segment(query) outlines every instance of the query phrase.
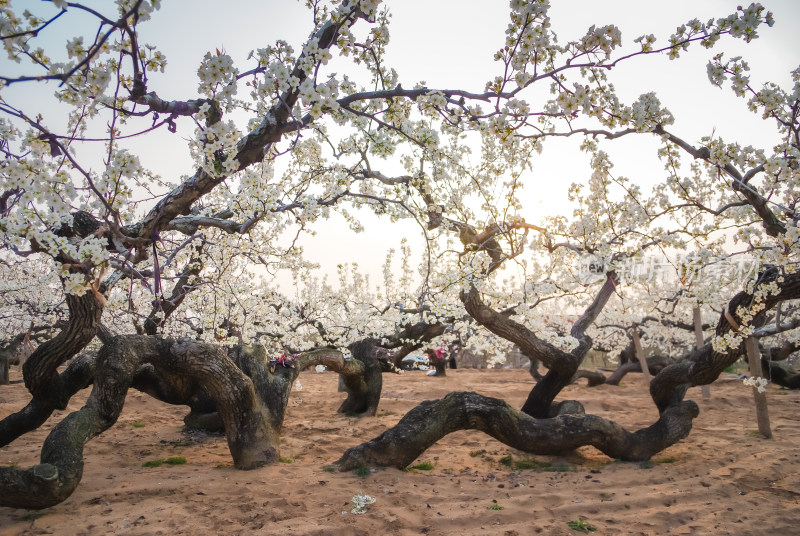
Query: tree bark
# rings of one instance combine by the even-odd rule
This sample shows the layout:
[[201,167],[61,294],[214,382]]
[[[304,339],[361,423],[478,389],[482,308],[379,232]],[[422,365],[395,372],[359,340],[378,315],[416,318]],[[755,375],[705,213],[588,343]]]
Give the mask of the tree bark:
[[630,338],[628,343],[624,349],[620,352],[619,357],[619,361],[620,365],[622,365],[633,362],[635,363],[638,362],[636,358],[634,342],[632,338]]
[[691,428],[691,420],[698,415],[697,405],[689,401],[669,409],[657,423],[650,427],[632,433],[613,422],[594,415],[562,414],[546,419],[535,418],[513,408],[503,401],[473,393],[451,393],[439,400],[425,401],[410,411],[393,427],[374,439],[347,450],[336,463],[341,471],[351,470],[363,464],[389,466],[400,468],[406,467],[438,440],[450,433],[460,430],[479,430],[512,447],[533,454],[556,454],[587,445],[594,446],[610,457],[633,461],[646,460],[659,451],[687,436]]
[[152,363],[156,370],[167,374],[184,375],[197,382],[212,395],[224,425],[235,468],[250,469],[276,461],[278,457],[278,434],[256,394],[251,381],[217,346],[190,340],[175,340],[144,336],[130,335],[116,337],[102,347],[98,355],[93,388],[84,408],[70,414],[55,427],[43,444],[40,464],[24,471],[11,467],[0,468],[0,506],[31,508],[45,508],[65,500],[80,482],[83,466],[83,447],[87,442],[113,425],[119,416],[128,390],[132,385],[137,370],[144,363]]
[[[627,460],[645,460],[688,435],[699,410],[695,402],[682,400],[689,386],[709,383],[741,355],[743,344],[724,353],[715,352],[710,343],[693,351],[687,361],[665,367],[650,383],[650,393],[659,411],[659,419],[648,427],[631,433],[611,421],[595,416],[555,410],[539,418],[515,410],[502,401],[471,393],[452,393],[441,400],[424,402],[406,414],[397,425],[376,438],[348,450],[338,462],[340,470],[348,470],[363,464],[387,465],[405,467],[440,438],[456,430],[474,429],[482,431],[510,446],[534,454],[560,453],[585,445],[592,445],[610,456]],[[523,351],[541,348],[544,344],[528,331],[509,319],[502,320],[479,300],[476,289],[461,294],[469,313],[490,330],[518,344]],[[800,274],[790,274],[777,281],[778,292],[768,293],[754,314],[753,326],[759,324],[768,310],[781,301],[800,297]],[[736,311],[739,306],[749,307],[755,302],[751,294],[740,292],[728,304],[728,311]],[[733,327],[723,313],[717,326],[717,335],[723,335]],[[776,281],[777,273],[760,276],[760,283]],[[585,313],[576,325],[584,324],[589,316]],[[551,358],[554,354],[543,353],[544,358]],[[602,304],[600,293],[595,301]],[[598,313],[600,309],[594,308],[592,314]]]
[[591,346],[591,339],[585,335],[585,331],[597,317],[616,288],[616,274],[610,273],[593,302],[573,325],[570,334],[579,341],[578,346],[569,353],[559,349],[540,339],[532,332],[524,326],[485,305],[482,301],[479,293],[474,286],[468,291],[462,291],[461,298],[468,313],[479,323],[497,335],[517,344],[523,353],[530,358],[539,359],[549,370],[533,388],[522,408],[523,412],[535,417],[542,418],[548,415],[553,401],[563,388],[570,383]]
[[771,382],[777,385],[791,389],[800,389],[800,374],[790,368],[785,368],[781,366],[776,362],[787,360],[791,355],[800,349],[800,341],[793,341],[785,340],[778,346],[767,348],[762,348],[759,346],[762,356],[761,361],[761,368],[764,375]]
[[[347,393],[347,397],[340,407],[338,412],[357,414],[361,416],[373,416],[377,411],[382,389],[382,372],[381,365],[375,356],[377,340],[367,339],[349,346],[354,359],[346,359],[338,350],[323,348],[300,354],[293,367],[277,366],[270,372],[269,360],[262,345],[240,346],[231,349],[229,355],[241,370],[251,379],[260,398],[269,414],[274,427],[279,431],[282,426],[291,391],[300,372],[308,367],[323,365],[330,370],[339,373],[339,379]],[[215,432],[224,430],[223,422],[217,417],[215,404],[208,394],[194,392],[190,404],[192,410],[185,419],[187,426]]]
[[106,360],[102,351],[98,359],[102,364],[97,371],[93,391],[83,408],[70,414],[55,426],[45,441],[41,453],[40,464],[23,471],[12,467],[0,467],[0,505],[21,508],[44,508],[58,504],[70,496],[81,480],[83,468],[83,447],[90,440],[114,424],[121,411],[124,394],[127,389],[126,378],[132,377],[136,364],[131,360]]
[[374,416],[377,411],[382,389],[382,367],[375,355],[378,340],[367,339],[352,344],[348,347],[354,359],[361,364],[360,370],[346,371],[341,367],[340,377],[344,379],[344,385],[348,396],[337,410],[339,413],[356,414],[360,416]]
[[429,355],[429,361],[436,373],[434,377],[446,377],[446,370],[448,361],[447,358],[439,358],[434,355]]
[[782,342],[780,346],[770,347],[762,352],[764,358],[770,361],[783,361],[789,358],[794,353],[800,350],[800,341],[791,341],[787,340]]
[[620,365],[607,379],[605,383],[608,385],[612,385],[617,386],[624,377],[630,372],[641,372],[641,364],[637,362],[630,362],[630,361]]
[[445,332],[447,325],[447,321],[432,323],[422,321],[406,326],[400,331],[395,333],[391,339],[404,342],[386,345],[385,348],[398,348],[391,353],[391,359],[395,367],[399,370],[402,366],[402,360],[412,352],[420,348]]
[[[10,444],[19,437],[40,427],[50,416],[56,408],[47,402],[34,398],[21,410],[11,414],[0,420],[0,447]],[[96,354],[92,353],[83,353],[73,359],[65,371],[60,374],[60,381],[65,393],[71,398],[74,394],[92,384],[94,379]]]
[[105,303],[104,299],[97,291],[90,290],[81,296],[65,295],[69,313],[69,320],[66,326],[53,338],[39,345],[23,365],[23,376],[25,384],[31,394],[43,404],[51,405],[57,409],[64,410],[72,393],[64,386],[57,372],[57,367],[76,355],[93,339],[98,330]]
[[601,373],[596,371],[592,371],[584,369],[579,369],[573,377],[572,382],[575,382],[582,378],[586,378],[588,382],[588,387],[592,387],[606,383],[606,377]]
[[538,371],[539,360],[535,358],[530,358],[529,356],[530,362],[529,373],[535,380],[540,381],[544,376]]
[[[608,385],[619,385],[620,381],[630,372],[641,372],[642,368],[641,364],[637,361],[630,361],[621,365],[607,378],[605,383]],[[654,356],[653,357],[646,359],[647,367],[650,374],[654,376],[666,367],[669,363],[663,356]]]
[[776,363],[762,357],[761,361],[761,365],[763,373],[772,383],[790,389],[800,389],[800,373],[793,370],[789,370],[785,369]]

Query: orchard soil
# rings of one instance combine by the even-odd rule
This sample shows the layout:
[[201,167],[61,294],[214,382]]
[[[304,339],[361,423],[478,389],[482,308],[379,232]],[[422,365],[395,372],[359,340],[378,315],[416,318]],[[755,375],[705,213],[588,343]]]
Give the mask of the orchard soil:
[[[701,535],[796,534],[800,510],[800,393],[768,385],[769,409],[774,437],[769,441],[758,436],[751,389],[727,373],[711,386],[711,398],[703,401],[699,388],[692,388],[686,396],[699,404],[701,412],[689,437],[644,463],[620,463],[589,447],[557,457],[524,455],[478,432],[459,432],[446,437],[413,463],[430,469],[365,468],[359,472],[335,473],[331,464],[348,448],[379,434],[422,400],[439,398],[451,391],[474,391],[521,406],[532,385],[527,370],[449,370],[445,378],[429,377],[418,371],[384,376],[383,395],[376,418],[355,418],[335,413],[345,395],[337,392],[337,376],[332,373],[303,372],[289,404],[281,448],[282,463],[248,472],[233,469],[224,437],[184,431],[185,407],[169,406],[132,390],[118,424],[86,446],[83,481],[72,496],[62,504],[39,511],[0,508],[0,535],[204,535],[208,534],[311,535],[578,535],[567,523],[578,520],[596,528],[596,535],[647,535],[684,534]],[[656,419],[656,412],[639,375],[629,375],[620,386],[586,387],[583,383],[570,386],[559,397],[583,401],[587,412],[611,418],[632,430],[647,426]],[[37,463],[42,440],[64,413],[58,413],[40,429],[0,449],[0,465],[30,466]],[[10,385],[0,386],[0,418],[23,407],[29,399],[17,367],[13,367]],[[365,514],[351,513],[355,494],[367,494],[376,499]],[[143,463],[182,456],[187,463],[146,468]],[[69,412],[82,407],[89,390],[71,400]]]

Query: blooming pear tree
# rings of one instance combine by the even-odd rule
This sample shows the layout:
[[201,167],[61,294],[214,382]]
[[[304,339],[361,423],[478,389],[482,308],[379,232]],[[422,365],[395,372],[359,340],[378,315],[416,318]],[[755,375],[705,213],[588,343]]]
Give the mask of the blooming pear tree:
[[[635,132],[652,132],[660,136],[666,145],[661,152],[671,176],[646,203],[637,190],[610,176],[607,158],[594,142],[584,145],[593,155],[598,188],[591,191],[586,203],[596,205],[578,213],[580,227],[569,235],[577,238],[625,229],[640,234],[646,240],[627,240],[627,245],[639,248],[649,243],[664,248],[686,248],[682,234],[694,242],[701,238],[708,242],[712,231],[739,228],[738,237],[748,239],[754,232],[758,242],[750,242],[743,252],[775,262],[746,283],[746,289],[725,302],[713,342],[695,351],[689,360],[666,367],[653,380],[649,388],[661,416],[657,424],[633,434],[616,429],[613,424],[582,416],[580,410],[564,410],[565,415],[575,411],[575,416],[556,417],[551,428],[544,428],[538,420],[522,426],[519,420],[546,415],[553,397],[543,397],[531,404],[537,385],[520,413],[499,401],[465,393],[454,393],[442,400],[425,403],[406,416],[395,428],[366,443],[348,450],[339,462],[345,468],[364,462],[404,466],[444,434],[469,427],[481,430],[512,446],[531,453],[551,453],[554,434],[577,445],[591,444],[612,456],[650,457],[649,448],[659,449],[688,432],[687,426],[697,411],[693,402],[682,400],[687,386],[707,384],[743,354],[745,339],[767,320],[767,312],[781,303],[797,300],[796,241],[793,237],[799,220],[796,213],[797,89],[796,75],[794,92],[782,92],[771,84],[759,92],[751,90],[750,108],[764,110],[764,119],[777,119],[779,133],[786,141],[773,148],[773,154],[705,139],[707,147],[695,148],[665,129],[671,118],[656,105],[652,95],[641,98],[639,110],[659,110],[650,123],[635,113],[634,129],[590,131],[595,135],[613,139]],[[712,190],[706,180],[702,197],[679,175],[681,151],[704,163],[693,168],[697,185],[703,173],[727,177],[730,183]],[[745,94],[741,73],[746,69],[738,58],[722,66],[718,55],[708,68],[712,83],[719,83],[723,73],[732,74],[735,92]],[[605,210],[606,195],[595,195],[612,179],[629,192],[624,210]],[[530,345],[513,331],[525,333],[518,326],[510,325],[475,303],[475,319],[497,322],[494,329]],[[626,257],[612,252],[619,239],[617,235],[596,250],[612,268]],[[707,264],[715,249],[720,256],[725,238],[724,230],[704,248]],[[412,448],[399,451],[393,447],[398,437],[419,437]],[[666,214],[673,223],[667,227],[656,227]],[[591,132],[581,128],[570,128],[564,135]],[[746,18],[752,17],[758,8],[745,9]],[[757,177],[765,179],[763,187],[753,180]],[[497,421],[498,413],[504,414],[508,421]],[[771,201],[775,193],[786,202]],[[734,32],[740,32],[743,25],[736,23]],[[614,216],[604,221],[598,215]],[[706,202],[715,199],[714,209]]]
[[[499,354],[513,343],[551,369],[533,389],[522,411],[474,394],[456,394],[410,411],[395,430],[344,454],[342,468],[365,462],[404,466],[444,432],[475,425],[523,451],[555,452],[590,443],[616,458],[645,459],[688,434],[698,406],[682,399],[687,385],[710,383],[741,351],[742,338],[759,328],[769,310],[800,295],[798,276],[790,267],[796,257],[797,90],[750,90],[743,61],[717,56],[708,72],[714,83],[732,79],[735,91],[750,95],[750,106],[778,124],[786,142],[768,153],[709,138],[698,149],[668,130],[673,117],[650,90],[626,104],[614,91],[610,78],[619,64],[659,53],[677,58],[689,47],[714,47],[724,38],[753,39],[772,16],[756,3],[726,17],[682,25],[662,46],[649,34],[626,46],[616,26],[593,27],[562,45],[552,29],[546,0],[512,1],[506,39],[494,56],[499,69],[479,88],[434,88],[408,83],[386,62],[390,16],[377,0],[309,1],[310,35],[297,51],[285,41],[258,42],[244,65],[216,47],[204,54],[197,69],[197,90],[169,95],[151,89],[168,74],[166,56],[143,38],[145,26],[158,15],[158,0],[118,0],[105,12],[76,2],[54,1],[34,11],[0,4],[0,38],[15,68],[0,76],[0,149],[3,154],[0,212],[3,325],[10,337],[44,338],[23,364],[24,382],[32,397],[28,406],[0,421],[5,444],[37,427],[82,388],[93,386],[87,404],[58,423],[43,445],[41,463],[29,469],[0,468],[0,505],[39,509],[65,500],[81,481],[84,444],[115,424],[131,386],[166,402],[190,405],[193,422],[221,421],[236,468],[249,469],[278,460],[281,425],[291,388],[301,368],[321,363],[344,375],[351,407],[373,414],[380,392],[380,360],[393,361],[431,341],[465,339]],[[721,249],[722,219],[751,252],[776,265],[728,302],[714,341],[695,360],[664,368],[649,387],[661,416],[651,427],[632,433],[609,420],[583,414],[578,404],[554,401],[593,344],[587,330],[617,293],[619,264],[649,248],[683,248],[701,238]],[[345,267],[337,289],[314,277],[296,238],[336,211],[358,232],[366,209],[390,223],[413,220],[423,241],[419,285],[411,284],[406,267],[396,285],[389,268],[378,292]],[[534,223],[523,219],[520,193],[535,156],[556,136],[581,136],[592,166],[585,186],[571,189],[575,214]],[[653,193],[612,175],[612,161],[601,144],[630,135],[659,136],[670,175]],[[162,153],[137,150],[139,140],[165,140],[178,133],[186,139],[187,175],[154,171]],[[541,329],[548,321],[533,306],[559,298],[582,312],[567,331]],[[70,16],[92,22],[93,31],[69,38],[64,51],[42,44],[42,37]],[[605,261],[607,268],[589,287],[576,273],[576,262],[587,253]],[[52,103],[33,103],[21,90],[45,86],[55,92]],[[296,296],[284,296],[274,278],[288,271],[298,280]],[[512,265],[524,273],[523,281],[503,283],[501,273]],[[684,154],[699,160],[685,179]],[[709,173],[726,177],[724,187],[709,181]],[[401,445],[410,427],[420,440]],[[433,431],[422,428],[444,421],[450,424]]]

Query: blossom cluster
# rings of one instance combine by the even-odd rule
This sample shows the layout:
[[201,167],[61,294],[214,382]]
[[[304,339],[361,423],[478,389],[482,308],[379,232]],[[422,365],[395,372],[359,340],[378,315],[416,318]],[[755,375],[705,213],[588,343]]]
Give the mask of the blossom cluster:
[[642,94],[634,104],[630,107],[629,117],[622,117],[628,120],[638,132],[650,132],[657,126],[665,126],[674,123],[674,116],[665,108],[663,108],[659,100],[653,92]]
[[[237,144],[242,135],[234,121],[230,120],[222,120],[210,124],[206,121],[206,125],[202,127],[198,126],[195,132],[195,139],[190,142],[189,146],[191,154],[196,163],[212,176],[229,175],[239,170],[239,163],[236,157],[237,151]],[[207,101],[201,105],[197,116],[198,120],[206,120],[211,112],[211,105]]]
[[621,31],[615,25],[609,25],[598,27],[592,25],[579,42],[575,43],[575,48],[581,53],[595,53],[602,50],[606,58],[609,58],[613,50],[622,44],[622,38]]
[[215,55],[209,52],[205,54],[197,72],[200,82],[198,88],[199,93],[210,98],[216,98],[221,102],[232,104],[232,100],[237,91],[237,85],[238,69],[234,66],[233,59],[228,55],[217,50]]
[[690,42],[699,39],[702,45],[707,48],[713,47],[719,40],[723,33],[728,33],[733,37],[743,39],[746,43],[758,37],[757,29],[763,22],[771,27],[774,21],[771,11],[764,14],[765,8],[755,2],[746,8],[738,7],[737,12],[725,17],[716,20],[712,19],[704,23],[697,19],[693,19],[687,24],[679,26],[674,34],[669,37],[670,49],[669,57],[673,59],[678,58],[681,52],[687,49]]
[[352,500],[353,508],[351,509],[351,513],[356,514],[363,514],[367,512],[370,506],[376,502],[375,498],[367,494],[361,492],[353,496]]
[[743,380],[744,385],[751,386],[755,388],[759,393],[764,393],[769,382],[768,380],[762,377],[758,377],[754,378],[750,377]]

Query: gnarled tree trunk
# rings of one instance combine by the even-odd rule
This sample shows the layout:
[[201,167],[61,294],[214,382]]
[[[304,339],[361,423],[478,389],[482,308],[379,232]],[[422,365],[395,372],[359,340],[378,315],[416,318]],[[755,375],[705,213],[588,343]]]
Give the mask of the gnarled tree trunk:
[[[621,365],[605,380],[605,384],[610,385],[619,385],[620,381],[630,372],[642,372],[642,367],[640,362],[636,361],[630,361]],[[669,365],[669,361],[663,356],[654,356],[646,359],[647,366],[650,374],[655,377],[662,369]]]
[[528,329],[515,321],[493,310],[483,303],[476,288],[472,286],[468,292],[462,292],[461,298],[467,311],[475,320],[494,333],[518,345],[524,354],[533,359],[538,359],[548,368],[548,372],[535,385],[522,408],[523,412],[535,417],[546,417],[553,401],[563,388],[571,382],[586,354],[591,347],[591,341],[585,334],[586,329],[594,321],[616,289],[616,274],[610,273],[593,302],[573,325],[571,335],[580,341],[578,346],[570,352],[563,351],[540,339]]
[[688,402],[669,410],[661,421],[652,427],[631,434],[614,422],[592,415],[585,415],[581,412],[557,415],[550,418],[535,418],[513,408],[503,401],[474,393],[451,393],[439,400],[425,401],[410,411],[393,427],[374,439],[347,450],[337,463],[341,471],[354,469],[363,463],[404,468],[432,445],[447,434],[460,430],[479,430],[512,447],[533,454],[556,454],[591,444],[611,457],[634,461],[648,458],[689,434],[691,420],[698,414],[697,405]]
[[584,369],[579,369],[573,377],[572,382],[575,382],[583,378],[587,379],[587,386],[592,387],[603,384],[607,381],[605,377],[602,373],[596,371],[592,371]]
[[[695,402],[682,400],[688,387],[712,382],[728,366],[742,355],[743,340],[740,345],[725,352],[714,351],[710,344],[692,352],[688,361],[667,366],[650,383],[650,393],[659,411],[659,419],[650,426],[631,433],[610,420],[563,409],[574,404],[550,405],[555,394],[548,392],[536,397],[529,397],[526,405],[533,401],[530,411],[517,411],[502,401],[471,393],[453,393],[440,400],[424,402],[406,414],[397,425],[376,438],[348,450],[337,463],[342,471],[351,469],[361,464],[371,464],[404,467],[442,437],[456,430],[473,429],[481,430],[508,445],[526,452],[537,454],[561,453],[584,445],[592,445],[610,456],[627,460],[645,460],[688,435],[699,410]],[[497,314],[480,301],[475,288],[461,296],[468,311],[481,323],[495,333],[515,342],[525,351],[551,361],[551,371],[567,370],[573,363],[567,358],[568,365],[559,365],[553,360],[559,353],[548,350],[548,346],[523,327],[510,320],[501,321]],[[777,279],[777,274],[761,275],[760,283],[776,282],[779,291],[766,295],[753,313],[753,325],[758,326],[766,313],[779,302],[800,297],[800,272]],[[752,294],[741,292],[728,303],[728,311],[736,311],[739,306],[748,308],[755,302]],[[591,306],[573,327],[572,334],[579,334],[600,310]],[[733,324],[723,313],[717,326],[717,335],[723,335],[733,328],[738,330],[738,318],[732,316]],[[593,305],[601,305],[603,296],[609,290],[604,286]],[[548,389],[554,390],[561,376],[553,379]],[[591,342],[579,339],[583,345]]]
[[774,361],[762,357],[761,364],[763,373],[768,380],[777,385],[791,389],[800,389],[800,373],[792,369],[783,367]]
[[[375,340],[368,339],[352,344],[349,348],[354,359],[347,359],[337,350],[323,348],[300,354],[291,367],[277,364],[272,371],[265,350],[261,345],[233,347],[228,354],[236,364],[252,381],[258,394],[269,414],[274,427],[279,431],[282,426],[291,391],[300,372],[309,367],[321,365],[339,374],[347,396],[337,412],[371,416],[376,413],[382,389],[382,368],[375,355],[377,349]],[[186,426],[212,431],[224,430],[224,424],[217,414],[213,399],[203,391],[195,388],[179,403],[187,403],[192,410],[185,419]]]
[[[128,335],[108,338],[97,356],[84,354],[75,359],[59,377],[66,397],[94,382],[92,392],[84,408],[71,414],[55,427],[44,443],[40,464],[29,469],[0,468],[0,506],[41,508],[57,504],[69,497],[81,479],[83,464],[83,446],[115,423],[122,409],[128,389],[133,387],[170,404],[188,404],[192,410],[186,420],[188,424],[201,424],[224,429],[235,468],[250,469],[278,461],[280,434],[290,393],[300,371],[313,365],[322,365],[341,374],[348,381],[348,397],[341,410],[374,416],[380,397],[382,381],[380,364],[375,357],[375,341],[370,339],[350,346],[354,359],[345,359],[341,352],[329,348],[303,353],[292,366],[277,366],[272,371],[263,346],[237,346],[227,353],[216,345],[186,339],[176,340],[144,335]],[[41,425],[53,411],[53,407],[34,398],[26,408],[0,421],[0,435],[6,443]]]
[[80,296],[69,294],[65,296],[69,312],[69,320],[66,326],[54,337],[38,346],[23,365],[23,377],[26,386],[35,399],[43,404],[51,406],[55,409],[65,409],[72,394],[63,383],[56,368],[79,353],[96,335],[105,304],[105,299],[93,289]]
[[202,386],[213,398],[224,423],[229,446],[236,468],[248,469],[276,461],[278,456],[278,435],[253,388],[252,382],[217,346],[190,340],[173,340],[146,336],[131,335],[116,337],[102,347],[97,358],[93,389],[84,407],[70,414],[53,429],[43,445],[40,464],[26,470],[9,467],[0,468],[0,505],[27,508],[41,508],[54,505],[66,499],[80,482],[83,465],[83,447],[87,442],[113,425],[119,416],[128,390],[142,364],[150,362],[157,371],[170,375],[184,376]]
[[435,377],[446,377],[446,372],[448,360],[444,357],[440,358],[435,355],[429,355],[429,362],[432,366],[435,371]]
[[[55,408],[45,401],[34,398],[24,408],[19,411],[9,415],[0,421],[0,447],[9,444],[19,437],[40,427],[50,416]],[[92,353],[83,353],[73,359],[66,369],[60,375],[60,382],[66,395],[72,396],[79,391],[91,385],[94,379],[96,355]]]
[[339,413],[357,414],[361,416],[374,416],[377,411],[382,388],[382,367],[380,362],[376,359],[377,341],[373,339],[368,339],[352,344],[348,347],[354,359],[361,365],[360,370],[355,367],[329,367],[340,372],[348,396],[338,409]]
[[800,373],[790,368],[781,366],[777,362],[784,361],[800,349],[800,341],[788,341],[782,341],[781,345],[768,348],[760,348],[762,356],[761,362],[761,366],[763,373],[768,380],[778,385],[791,389],[800,389]]

